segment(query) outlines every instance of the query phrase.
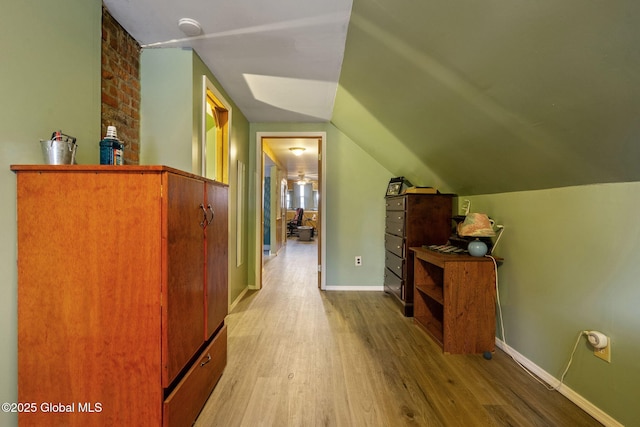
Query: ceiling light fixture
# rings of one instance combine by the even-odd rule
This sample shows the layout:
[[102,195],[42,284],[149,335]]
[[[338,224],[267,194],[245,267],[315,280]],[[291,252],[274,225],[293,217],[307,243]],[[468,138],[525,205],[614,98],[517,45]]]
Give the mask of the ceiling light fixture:
[[305,151],[305,148],[299,147],[291,147],[293,148],[289,148],[289,149],[294,155],[299,156]]
[[178,22],[178,27],[183,33],[189,37],[194,37],[202,34],[202,28],[199,22],[193,19],[189,18],[181,18]]

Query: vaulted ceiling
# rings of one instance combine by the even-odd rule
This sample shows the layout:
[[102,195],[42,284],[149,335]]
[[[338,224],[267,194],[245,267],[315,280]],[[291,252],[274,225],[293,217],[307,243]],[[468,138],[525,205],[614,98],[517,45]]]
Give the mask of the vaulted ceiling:
[[[484,1],[378,0],[329,1],[245,0],[227,3],[236,7],[226,15],[223,6],[202,0],[186,0],[177,4],[190,6],[179,13],[200,17],[212,12],[224,17],[224,27],[215,47],[194,47],[250,121],[324,121],[329,120],[395,175],[405,175],[417,185],[434,185],[465,195],[538,189],[576,185],[640,180],[640,3],[632,0],[605,2],[599,0],[531,1],[495,0]],[[136,39],[136,22],[155,19],[157,12],[132,19],[138,12],[126,9],[137,2],[105,0],[107,7]],[[265,83],[262,93],[281,97],[257,97],[244,74],[254,75],[254,82]],[[175,25],[178,16],[157,21],[164,26]],[[278,55],[285,54],[287,60],[278,68]],[[158,35],[155,40],[140,40],[143,44],[162,40]]]
[[[484,1],[460,0],[453,2],[397,0],[355,1],[352,12],[339,89],[332,122],[382,161],[405,149],[412,153],[455,191],[462,194],[491,193],[606,182],[635,181],[640,179],[640,5],[634,1],[523,1],[501,0]],[[391,170],[403,175],[402,165],[399,161]]]

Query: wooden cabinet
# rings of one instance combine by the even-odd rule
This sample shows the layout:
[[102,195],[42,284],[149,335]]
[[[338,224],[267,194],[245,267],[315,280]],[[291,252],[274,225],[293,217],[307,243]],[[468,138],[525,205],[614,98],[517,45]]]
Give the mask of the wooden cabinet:
[[12,166],[17,175],[18,259],[18,400],[35,404],[36,411],[18,414],[20,426],[62,425],[71,426],[135,425],[190,426],[195,419],[222,373],[227,357],[225,317],[227,313],[227,242],[228,238],[227,187],[187,173],[161,166]]
[[445,353],[457,354],[493,351],[495,347],[495,283],[496,275],[494,262],[489,257],[475,257],[468,255],[456,255],[444,254],[422,248],[410,248],[414,255],[414,323],[420,326],[439,343]]
[[401,306],[405,316],[413,316],[413,264],[409,259],[408,247],[430,244],[445,244],[450,236],[452,227],[452,194],[408,194],[406,195],[386,197],[385,250],[385,265],[384,290],[398,301]]

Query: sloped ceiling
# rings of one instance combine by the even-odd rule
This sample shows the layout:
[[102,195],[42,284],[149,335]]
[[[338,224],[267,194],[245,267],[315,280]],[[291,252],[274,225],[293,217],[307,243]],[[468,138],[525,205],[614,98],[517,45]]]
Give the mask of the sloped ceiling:
[[520,1],[506,0],[476,1],[354,0],[332,123],[397,175],[405,175],[416,185],[435,185],[460,194],[483,194],[598,183],[640,181],[640,3],[633,1]]
[[[242,111],[251,122],[327,122],[331,117],[344,49],[352,0],[243,0],[221,1],[199,0],[102,0],[108,11],[145,49],[187,47],[195,50]],[[202,30],[194,36],[189,37],[178,28],[180,18],[196,20]]]
[[[142,44],[161,42],[161,46],[186,46],[194,48],[251,122],[331,122],[396,176],[405,176],[417,185],[428,185],[463,195],[505,192],[597,183],[639,181],[640,173],[640,3],[636,0],[538,0],[534,1],[512,0],[329,0],[239,0],[231,2],[212,2],[205,0],[104,0],[112,15]],[[203,26],[203,35],[191,40],[163,43],[181,37],[175,22],[181,17],[198,18]]]

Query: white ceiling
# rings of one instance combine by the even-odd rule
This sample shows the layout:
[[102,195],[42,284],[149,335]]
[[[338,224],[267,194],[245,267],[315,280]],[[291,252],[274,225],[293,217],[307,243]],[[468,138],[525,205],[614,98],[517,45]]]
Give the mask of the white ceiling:
[[[319,144],[317,138],[264,138],[263,142],[273,154],[276,158],[275,160],[286,170],[288,179],[297,180],[300,174],[304,175],[304,179],[315,181],[319,180],[318,164]],[[306,149],[300,156],[294,156],[289,148],[298,147]],[[266,162],[265,165],[271,164]]]
[[[194,49],[250,122],[325,122],[331,118],[343,58],[345,42],[352,4],[352,0],[272,0],[266,1],[244,0],[223,1],[189,0],[104,0],[104,4],[112,16],[145,48],[178,47],[190,47]],[[199,22],[203,30],[201,35],[188,39],[178,28],[179,18],[191,18]]]

